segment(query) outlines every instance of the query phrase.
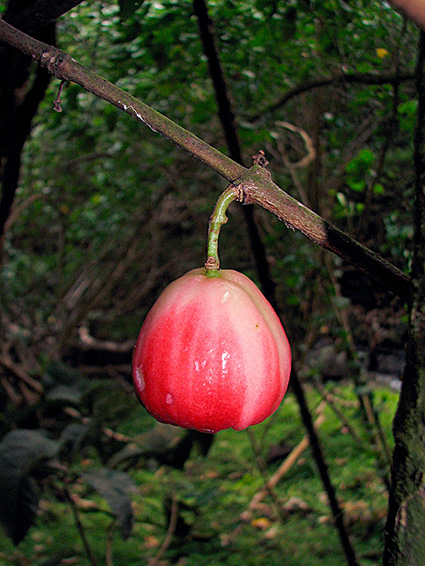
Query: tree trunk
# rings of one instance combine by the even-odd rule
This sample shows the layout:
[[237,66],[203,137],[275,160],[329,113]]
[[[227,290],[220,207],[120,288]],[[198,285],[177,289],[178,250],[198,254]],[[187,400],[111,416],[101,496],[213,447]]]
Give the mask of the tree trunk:
[[[50,74],[44,69],[33,65],[31,57],[25,55],[8,45],[0,45],[0,75],[4,80],[0,80],[0,183],[1,187],[0,210],[0,260],[2,255],[2,241],[5,225],[10,212],[18,185],[22,151],[24,144],[30,133],[32,121],[43,98],[50,81]],[[35,36],[42,41],[55,44],[55,24],[50,23],[37,31]],[[16,19],[23,8],[23,3],[15,0],[10,0],[4,16],[5,21]],[[25,29],[25,22],[21,22]]]
[[386,546],[384,556],[384,566],[423,566],[425,562],[425,375],[425,35],[422,31],[420,39],[417,72],[418,104],[418,118],[415,145],[415,163],[416,185],[415,208],[415,240],[414,259],[412,271],[413,287],[409,303],[410,319],[405,368],[401,393],[398,407],[393,426],[395,442],[392,472],[392,486],[390,494],[386,533]]

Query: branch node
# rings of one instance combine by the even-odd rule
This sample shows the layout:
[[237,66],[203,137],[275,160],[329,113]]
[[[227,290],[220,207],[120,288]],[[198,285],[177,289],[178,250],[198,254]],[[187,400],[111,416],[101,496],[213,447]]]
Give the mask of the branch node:
[[60,66],[64,61],[63,53],[59,52],[55,53],[49,49],[50,50],[43,50],[40,60],[40,64],[45,67],[50,74],[57,76],[57,71]]
[[253,156],[252,155],[253,164],[265,168],[268,166],[269,162],[266,158],[265,156],[265,152],[263,150],[259,150],[259,152]]
[[236,193],[235,201],[245,204],[245,195],[243,183],[238,183],[240,184],[234,185]]

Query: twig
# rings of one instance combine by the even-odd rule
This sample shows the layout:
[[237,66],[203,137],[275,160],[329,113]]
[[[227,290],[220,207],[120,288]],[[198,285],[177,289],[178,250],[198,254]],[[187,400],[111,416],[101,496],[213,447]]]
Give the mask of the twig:
[[314,384],[317,389],[319,393],[326,402],[343,425],[348,431],[356,442],[358,446],[362,446],[364,443],[360,436],[358,435],[356,431],[351,425],[349,421],[345,416],[343,412],[337,407],[331,394],[328,393],[323,386],[322,382],[318,378]]
[[61,97],[62,91],[66,81],[61,80],[58,90],[58,93],[56,98],[54,101],[54,110],[59,113],[62,112],[61,99]]
[[[378,453],[378,460],[385,471],[385,479],[387,486],[389,485],[388,470],[391,464],[391,452],[389,448],[378,416],[376,415],[373,404],[373,397],[371,393],[362,391],[362,387],[366,380],[363,374],[362,369],[358,361],[358,353],[351,327],[348,314],[346,309],[336,306],[336,313],[344,329],[346,336],[349,352],[352,358],[359,368],[359,374],[353,372],[358,398],[371,432],[374,436],[376,449]],[[339,282],[337,280],[329,258],[326,258],[326,264],[331,281],[333,285],[336,297],[340,299],[342,295]]]
[[77,528],[84,546],[88,560],[92,566],[97,566],[97,562],[94,556],[93,552],[87,539],[84,527],[80,519],[78,510],[73,498],[68,489],[66,485],[64,485],[63,490],[65,497],[69,504],[71,508]]
[[267,113],[273,112],[287,104],[290,100],[307,92],[326,86],[338,84],[381,85],[391,84],[395,85],[408,81],[413,81],[415,78],[415,73],[411,71],[405,71],[398,73],[375,72],[367,73],[342,73],[329,77],[308,80],[303,83],[288,90],[282,98],[273,104],[247,119],[251,122],[255,122]]
[[170,546],[177,522],[178,511],[178,507],[177,498],[173,492],[171,500],[171,508],[170,519],[166,535],[162,544],[158,552],[155,557],[149,560],[149,566],[158,566],[160,560],[168,548]]
[[28,207],[31,203],[38,199],[44,195],[42,193],[38,193],[32,195],[26,199],[19,205],[13,208],[5,224],[4,229],[4,233],[10,230],[11,226],[16,220],[24,209]]
[[10,399],[15,406],[18,406],[21,402],[23,397],[14,390],[14,389],[5,376],[1,376],[0,378],[0,382]]
[[[255,493],[247,507],[247,509],[242,512],[239,517],[240,522],[233,531],[222,538],[222,544],[227,546],[239,535],[242,530],[245,523],[251,519],[251,511],[255,510],[267,495],[275,495],[274,489],[279,482],[289,471],[309,445],[309,436],[306,434],[303,438],[284,460],[274,474],[266,481],[264,486],[260,490]],[[320,414],[313,425],[318,428],[324,421],[325,419],[323,412],[323,403],[319,405]],[[282,519],[282,514],[280,511],[279,514]]]
[[[309,444],[309,436],[305,435],[301,441],[292,450],[272,476],[267,480],[266,485],[255,494],[248,505],[248,509],[251,510],[255,509],[262,500],[270,493],[293,466]],[[324,403],[322,401],[317,410],[319,415],[314,424],[315,429],[319,427],[323,424],[325,418],[323,411],[324,407]]]
[[[264,482],[264,486],[262,491],[264,492],[264,496],[269,495],[274,503],[276,510],[282,524],[284,523],[285,517],[282,510],[282,504],[277,494],[274,489],[275,485],[272,485],[267,478],[267,472],[265,464],[259,453],[259,451],[255,441],[255,435],[250,427],[247,431],[254,453],[257,466],[260,473],[262,477]],[[240,517],[244,522],[247,518],[247,513],[242,513]]]
[[115,521],[112,521],[110,525],[107,530],[106,550],[105,552],[106,566],[113,566],[113,540],[115,529]]
[[[297,169],[306,167],[315,159],[316,153],[313,142],[311,138],[305,130],[290,123],[282,121],[280,121],[275,124],[291,131],[294,133],[298,133],[302,139],[303,139],[306,151],[306,155],[298,161],[293,163],[289,163],[289,167],[293,169]],[[284,154],[283,150],[281,154]]]
[[8,370],[25,383],[34,391],[39,394],[42,393],[43,389],[42,385],[37,381],[28,375],[25,371],[12,361],[8,355],[2,355],[0,358],[0,363],[4,368]]

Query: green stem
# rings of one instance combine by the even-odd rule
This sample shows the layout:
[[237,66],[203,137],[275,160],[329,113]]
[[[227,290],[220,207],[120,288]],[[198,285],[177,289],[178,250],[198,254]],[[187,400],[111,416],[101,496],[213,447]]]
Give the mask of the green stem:
[[217,202],[212,216],[210,217],[208,234],[207,255],[207,259],[205,265],[207,276],[214,277],[219,275],[220,263],[218,255],[218,243],[219,235],[222,225],[226,223],[228,219],[226,215],[226,212],[230,204],[235,200],[241,200],[240,189],[231,184],[220,196]]

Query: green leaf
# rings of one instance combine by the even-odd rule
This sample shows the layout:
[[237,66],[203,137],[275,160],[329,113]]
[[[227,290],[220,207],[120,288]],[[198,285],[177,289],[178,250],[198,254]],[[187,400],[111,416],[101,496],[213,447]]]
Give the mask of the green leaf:
[[121,533],[124,539],[128,537],[131,533],[133,524],[133,512],[129,492],[135,490],[136,486],[131,478],[125,472],[104,468],[100,468],[95,470],[86,472],[82,474],[83,479],[103,497],[107,501],[116,517],[120,527]]
[[123,21],[134,15],[138,8],[143,4],[144,0],[119,0],[120,16]]
[[354,191],[358,192],[362,192],[364,191],[366,187],[366,183],[363,181],[357,181],[347,180],[347,183],[350,188]]
[[81,406],[86,407],[98,423],[107,423],[110,427],[114,423],[118,423],[128,415],[137,405],[136,398],[120,385],[113,381],[94,381],[87,389],[81,400]]
[[26,535],[36,516],[40,491],[39,480],[47,475],[50,470],[45,464],[55,457],[59,449],[58,443],[49,439],[40,432],[35,430],[22,430],[9,431],[0,444],[0,520],[4,527],[7,534],[12,540],[14,544],[18,544]]
[[382,184],[378,183],[376,183],[375,185],[374,183],[373,190],[374,194],[378,194],[380,195],[384,193],[384,188]]
[[60,443],[62,452],[71,453],[81,448],[81,447],[85,442],[90,434],[92,429],[90,425],[76,422],[74,422],[65,427],[61,434],[59,441]]
[[46,393],[45,397],[47,401],[64,404],[79,405],[83,394],[87,387],[87,382],[79,372],[63,363],[56,361],[50,362],[43,376],[43,385]]

